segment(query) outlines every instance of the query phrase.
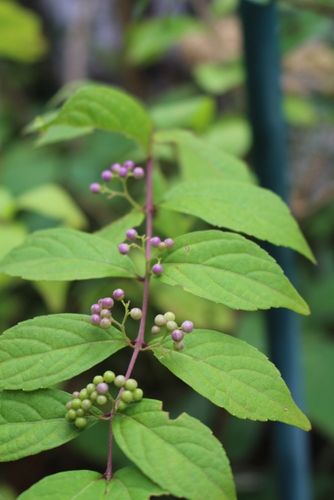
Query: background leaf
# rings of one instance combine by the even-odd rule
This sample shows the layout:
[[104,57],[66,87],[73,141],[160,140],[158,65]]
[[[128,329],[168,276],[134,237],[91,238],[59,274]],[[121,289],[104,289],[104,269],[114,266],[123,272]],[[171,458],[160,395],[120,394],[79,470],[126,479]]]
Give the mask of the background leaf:
[[114,243],[116,245],[124,241],[126,236],[125,233],[130,228],[139,226],[143,222],[144,218],[144,213],[134,210],[127,214],[117,220],[106,226],[102,228],[95,233],[96,235]]

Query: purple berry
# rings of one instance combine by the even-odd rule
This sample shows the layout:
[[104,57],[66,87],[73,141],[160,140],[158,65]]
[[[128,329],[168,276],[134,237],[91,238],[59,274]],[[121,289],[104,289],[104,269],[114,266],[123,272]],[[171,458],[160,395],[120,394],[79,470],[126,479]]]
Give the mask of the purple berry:
[[90,184],[90,191],[93,193],[100,193],[101,189],[101,185],[98,183],[94,183]]
[[113,307],[114,303],[113,299],[110,297],[106,297],[101,299],[100,300],[101,306],[104,308],[109,309]]
[[113,291],[113,298],[118,301],[123,299],[125,297],[125,293],[123,289],[118,288]]
[[122,166],[121,166],[118,173],[119,173],[119,176],[124,178],[125,177],[126,177],[128,173],[128,169],[126,167]]
[[128,160],[124,162],[124,168],[125,166],[128,170],[132,170],[135,165],[135,164],[132,160]]
[[126,237],[130,240],[135,240],[137,238],[138,234],[136,230],[132,228],[126,231]]
[[140,179],[144,177],[145,173],[143,168],[141,167],[135,167],[133,171],[133,175],[135,178],[136,179]]
[[111,170],[111,171],[115,173],[119,173],[119,171],[121,167],[122,166],[118,163],[113,164],[110,168]]
[[104,329],[106,329],[110,327],[111,325],[111,320],[108,318],[102,318],[100,321],[100,327]]
[[101,318],[100,317],[98,314],[93,314],[92,316],[91,314],[90,320],[93,325],[99,325],[100,323]]
[[105,181],[107,182],[111,180],[113,175],[111,171],[109,170],[104,170],[101,174],[101,178]]
[[162,265],[157,263],[158,264],[154,264],[152,268],[152,272],[156,275],[158,275],[162,274],[163,270],[163,266]]
[[178,329],[177,329],[172,332],[171,336],[174,342],[179,342],[183,339],[184,335],[184,332]]
[[174,240],[171,238],[166,238],[164,241],[164,242],[166,246],[167,247],[169,248],[173,246],[174,244]]
[[99,394],[105,394],[109,391],[109,387],[107,383],[103,382],[101,383],[100,383],[96,386],[96,390],[98,393]]
[[123,255],[129,254],[128,253],[130,249],[129,245],[126,243],[122,243],[118,245],[119,252]]
[[183,322],[181,326],[182,330],[186,333],[191,333],[193,330],[194,326],[193,322],[187,320]]
[[91,306],[91,313],[97,315],[95,314],[99,314],[101,310],[101,305],[97,303]]
[[152,236],[154,237],[150,238],[150,242],[151,246],[156,247],[158,247],[161,242],[161,241],[160,237],[156,236]]

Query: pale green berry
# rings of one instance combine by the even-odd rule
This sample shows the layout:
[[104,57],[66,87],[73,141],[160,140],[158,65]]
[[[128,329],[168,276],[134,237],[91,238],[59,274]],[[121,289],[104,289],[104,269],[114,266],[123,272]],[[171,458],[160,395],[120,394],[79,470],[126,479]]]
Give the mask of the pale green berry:
[[88,399],[84,399],[82,402],[82,408],[86,411],[90,409],[92,405],[91,401]]
[[159,314],[155,316],[154,321],[155,325],[159,326],[163,326],[165,325],[167,321],[164,315],[160,314]]
[[103,318],[109,318],[111,317],[111,313],[110,310],[106,309],[102,309],[100,313],[100,317]]
[[80,429],[83,429],[87,424],[87,419],[83,417],[77,417],[75,421],[75,426]]
[[115,377],[115,373],[112,371],[109,370],[104,373],[103,378],[104,382],[108,383],[112,383],[114,381]]
[[77,409],[81,408],[81,400],[78,398],[76,398],[72,400],[72,408],[76,410]]
[[104,380],[103,376],[99,375],[98,375],[94,377],[93,382],[96,386],[97,385],[100,383],[104,382]]
[[81,408],[79,408],[76,412],[77,417],[83,417],[85,415],[85,411]]
[[183,340],[182,340],[178,342],[174,342],[174,349],[178,351],[180,351],[184,349],[185,345]]
[[168,320],[170,321],[167,321],[167,325],[166,325],[168,330],[172,331],[176,329],[177,329],[178,326],[176,322],[172,320]]
[[136,320],[140,320],[142,317],[142,310],[139,308],[132,308],[130,311],[130,315],[132,319]]
[[73,408],[72,407],[72,401],[68,401],[66,404],[66,408],[69,409]]
[[151,333],[154,334],[158,334],[161,330],[159,326],[155,325],[151,328]]
[[98,395],[96,399],[96,403],[99,405],[103,405],[107,403],[107,397],[104,395]]
[[123,391],[120,397],[122,398],[120,399],[126,403],[131,403],[133,400],[133,394],[130,390],[126,390],[124,391]]
[[73,409],[70,409],[66,414],[66,419],[69,420],[75,420],[76,416],[77,416],[77,412]]
[[90,395],[90,399],[93,401],[96,400],[96,399],[98,395],[97,391],[93,391]]
[[88,396],[88,392],[87,388],[85,388],[81,390],[80,393],[79,398],[82,400],[86,399]]
[[172,312],[169,311],[165,313],[164,316],[167,322],[168,321],[175,321],[175,314]]
[[125,382],[125,389],[132,391],[136,389],[138,386],[138,384],[136,380],[131,378]]
[[95,391],[95,384],[91,383],[89,383],[86,387],[86,388],[88,392],[88,394],[93,393],[91,392]]
[[120,400],[118,403],[117,410],[122,411],[124,411],[126,409],[127,405],[124,401]]
[[120,388],[123,387],[126,381],[125,377],[123,376],[125,375],[120,375],[116,376],[116,377],[114,381],[115,386]]
[[133,391],[132,396],[133,394],[133,400],[136,401],[140,401],[143,397],[143,390],[141,388],[137,388]]

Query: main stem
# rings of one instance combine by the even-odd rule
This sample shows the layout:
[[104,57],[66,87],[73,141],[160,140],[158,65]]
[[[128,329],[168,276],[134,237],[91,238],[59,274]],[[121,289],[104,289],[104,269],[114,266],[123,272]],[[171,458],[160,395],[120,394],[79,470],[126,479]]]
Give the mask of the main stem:
[[[151,270],[150,271],[151,249],[150,240],[152,236],[153,224],[153,158],[149,156],[146,167],[146,205],[145,209],[146,219],[146,234],[145,257],[145,271],[143,297],[142,308],[142,316],[134,348],[125,376],[126,379],[130,378],[137,360],[139,354],[144,344],[146,323],[149,301],[149,290]],[[110,480],[112,477],[112,456],[113,442],[112,423],[114,412],[110,415],[107,466],[104,476],[106,480]]]

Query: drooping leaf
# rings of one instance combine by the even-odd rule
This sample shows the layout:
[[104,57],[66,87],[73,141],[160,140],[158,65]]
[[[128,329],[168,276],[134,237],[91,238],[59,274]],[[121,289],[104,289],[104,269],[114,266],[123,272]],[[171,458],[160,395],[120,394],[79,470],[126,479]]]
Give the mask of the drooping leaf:
[[47,498],[50,500],[69,500],[73,499],[84,500],[101,500],[105,499],[116,500],[148,500],[152,495],[159,496],[165,493],[162,489],[147,478],[136,467],[130,466],[117,470],[110,481],[104,480],[100,473],[94,471],[84,470],[79,470],[62,472],[46,477],[21,494],[17,500],[33,500],[41,498]]
[[256,244],[238,234],[220,231],[210,230],[191,233],[178,237],[175,241],[174,247],[163,259],[164,271],[160,278],[164,282],[170,285],[177,285],[194,294],[218,303],[222,303],[234,309],[250,310],[265,309],[272,307],[286,307],[302,314],[309,314],[308,306],[291,284],[273,258]]
[[62,281],[97,278],[109,276],[120,277],[130,277],[136,274],[131,260],[126,256],[121,256],[117,250],[117,246],[98,236],[67,228],[57,228],[48,230],[39,231],[29,235],[22,245],[13,249],[0,263],[0,271],[13,276],[19,276],[25,279],[38,280]]
[[314,257],[295,220],[281,198],[269,190],[245,183],[219,179],[206,181],[202,179],[198,181],[184,182],[173,187],[166,195],[162,206],[171,210],[196,216],[215,226],[223,227],[250,235],[277,245],[281,245],[294,249],[314,262]]
[[145,399],[140,403],[128,408],[124,413],[115,415],[114,424],[114,433],[116,441],[122,450],[137,466],[145,474],[162,487],[176,496],[184,497],[193,500],[201,500],[205,498],[224,500],[232,500],[236,499],[232,476],[227,457],[221,445],[208,428],[197,420],[186,414],[182,414],[175,420],[170,419],[167,413],[161,410],[161,402],[154,400]]
[[32,390],[40,388],[44,388],[70,378],[102,361],[127,345],[119,331],[112,327],[106,330],[90,324],[89,316],[74,314],[57,314],[48,316],[42,316],[22,322],[6,331],[0,337],[0,390],[7,389],[17,389]]
[[310,430],[310,424],[307,418],[295,404],[288,389],[275,366],[270,362],[266,356],[245,342],[231,336],[216,331],[195,329],[193,333],[186,336],[185,343],[185,348],[182,352],[174,350],[170,339],[161,346],[154,347],[154,353],[158,360],[172,372],[199,393],[237,417],[263,421],[270,420],[279,421],[299,427],[305,430]]
[[4,462],[18,459],[41,452],[61,445],[76,437],[78,433],[74,425],[69,424],[65,419],[65,405],[69,398],[68,394],[58,390],[48,389],[27,393],[20,391],[4,391],[0,393],[0,461]]
[[126,237],[126,231],[130,228],[139,226],[143,222],[144,218],[143,212],[134,210],[112,223],[104,227],[96,232],[95,234],[111,242],[116,245],[124,241]]
[[[36,141],[36,146],[44,146],[58,142],[70,140],[87,135],[93,132],[94,130],[93,126],[81,127],[77,127],[69,125],[52,125],[44,131],[41,126],[40,131],[42,132]],[[57,116],[57,114],[54,115]]]
[[157,144],[162,144],[170,143],[176,145],[180,163],[182,175],[185,180],[203,179],[207,179],[212,176],[215,179],[228,179],[243,182],[253,182],[251,174],[248,168],[242,161],[214,146],[209,144],[207,140],[199,138],[189,132],[175,129],[176,130],[161,131],[157,132],[154,137]]

